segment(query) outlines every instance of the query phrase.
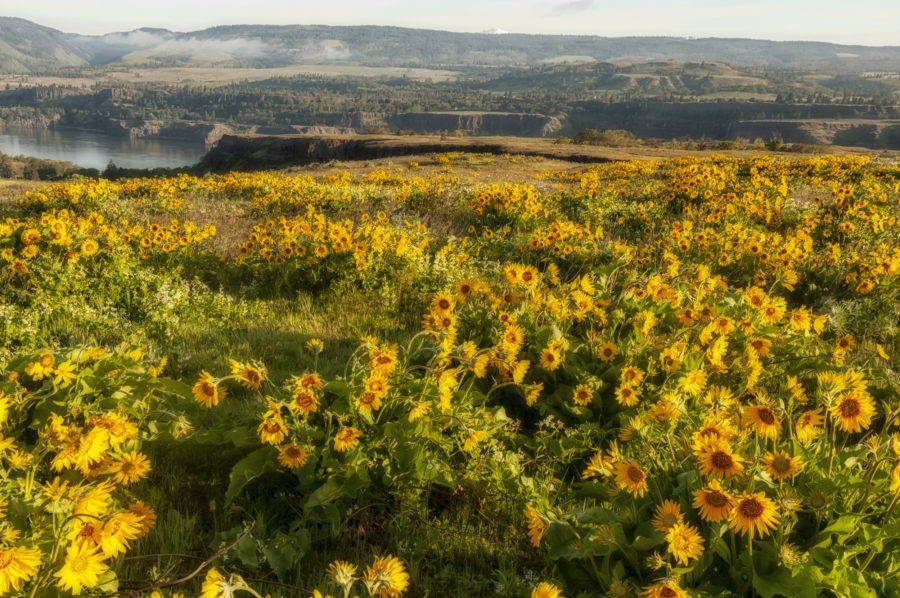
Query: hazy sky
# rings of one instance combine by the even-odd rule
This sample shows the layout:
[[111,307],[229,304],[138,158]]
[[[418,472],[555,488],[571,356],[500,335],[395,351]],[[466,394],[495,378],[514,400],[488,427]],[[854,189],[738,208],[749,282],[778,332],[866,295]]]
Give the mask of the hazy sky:
[[144,26],[189,31],[224,24],[316,24],[345,25],[374,24],[474,32],[496,28],[518,33],[586,34],[607,36],[646,35],[741,37],[781,40],[807,40],[874,45],[900,45],[900,0],[698,0],[456,0],[432,3],[425,0],[293,0],[247,0],[236,2],[225,0],[152,0],[140,3],[128,0],[39,0],[32,2],[0,0],[0,16],[22,17],[66,32],[94,34],[129,30]]

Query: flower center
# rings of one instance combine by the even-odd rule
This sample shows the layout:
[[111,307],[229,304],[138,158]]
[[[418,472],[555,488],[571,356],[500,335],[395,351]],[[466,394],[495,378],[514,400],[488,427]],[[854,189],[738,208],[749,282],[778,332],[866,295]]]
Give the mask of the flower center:
[[775,470],[779,472],[788,472],[791,468],[791,460],[783,456],[778,456],[773,460],[772,465]]
[[759,420],[768,425],[774,424],[776,420],[773,412],[767,408],[763,407],[758,409],[757,413]]
[[718,469],[728,469],[732,467],[734,462],[732,457],[727,452],[721,451],[717,451],[712,454],[711,460],[713,465]]
[[842,401],[839,408],[842,417],[847,418],[852,418],[857,416],[861,413],[861,409],[859,401],[853,398],[849,398]]
[[722,493],[717,491],[712,491],[714,492],[709,492],[706,496],[706,500],[707,504],[713,507],[717,508],[721,508],[727,505],[728,501],[728,497]]
[[824,507],[827,501],[826,501],[825,497],[818,493],[814,493],[809,496],[809,505],[816,509]]
[[78,556],[72,560],[71,565],[71,569],[74,573],[79,574],[83,572],[89,568],[90,563],[88,558],[84,556]]
[[643,481],[644,477],[644,473],[640,469],[636,467],[629,467],[627,473],[628,478],[632,481],[636,483]]
[[748,519],[756,519],[760,517],[764,510],[763,506],[756,498],[749,498],[742,501],[739,508],[741,515]]

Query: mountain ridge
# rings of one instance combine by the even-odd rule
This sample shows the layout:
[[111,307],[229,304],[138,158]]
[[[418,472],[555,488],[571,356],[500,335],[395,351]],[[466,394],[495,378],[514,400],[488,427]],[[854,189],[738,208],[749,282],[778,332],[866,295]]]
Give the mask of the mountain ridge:
[[0,71],[7,73],[39,73],[69,68],[124,64],[130,66],[255,66],[270,67],[309,63],[321,64],[340,63],[411,67],[525,67],[573,59],[606,62],[667,60],[718,61],[744,66],[783,68],[813,68],[824,66],[853,73],[868,70],[900,70],[900,46],[870,46],[811,41],[780,41],[715,37],[703,38],[563,35],[466,33],[389,26],[267,25],[223,25],[190,32],[177,32],[155,27],[92,36],[64,32],[15,17],[0,17]]

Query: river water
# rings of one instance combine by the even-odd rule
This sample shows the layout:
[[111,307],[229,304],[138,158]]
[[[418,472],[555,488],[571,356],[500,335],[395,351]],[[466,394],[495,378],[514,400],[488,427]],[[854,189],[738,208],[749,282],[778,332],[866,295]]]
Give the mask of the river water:
[[170,140],[132,139],[109,135],[101,132],[77,129],[44,129],[0,127],[0,152],[14,157],[21,155],[53,160],[68,161],[86,168],[105,169],[111,160],[120,168],[168,168],[193,165],[199,161],[206,151],[204,143]]

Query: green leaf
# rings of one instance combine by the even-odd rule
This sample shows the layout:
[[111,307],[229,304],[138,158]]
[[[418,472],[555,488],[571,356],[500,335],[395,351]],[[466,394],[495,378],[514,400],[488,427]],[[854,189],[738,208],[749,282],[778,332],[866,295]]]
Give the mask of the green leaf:
[[720,537],[714,537],[710,539],[709,548],[720,557],[727,562],[730,561],[731,556],[730,549],[727,542],[726,542]]
[[852,532],[856,529],[859,517],[855,515],[846,515],[839,518],[830,524],[817,535],[814,545],[822,545],[830,541],[832,534],[846,534]]
[[350,386],[346,382],[340,381],[332,381],[324,385],[323,392],[334,396],[338,398],[346,398],[350,396],[351,392]]
[[275,455],[272,447],[263,447],[251,453],[240,461],[233,467],[229,477],[229,484],[225,496],[225,504],[229,505],[247,484],[264,473],[274,469],[274,463],[270,457]]
[[608,523],[617,521],[618,518],[609,510],[597,507],[593,507],[577,515],[576,520],[580,525],[589,524]]
[[647,551],[659,545],[663,542],[660,537],[657,538],[641,536],[637,536],[631,544],[631,548],[640,552]]
[[573,497],[580,498],[594,498],[604,500],[609,497],[609,492],[605,485],[595,482],[584,482],[582,483],[574,483],[570,488]]
[[574,553],[572,549],[577,538],[574,532],[568,526],[554,522],[549,525],[546,532],[546,538],[550,546],[550,558],[554,560],[571,558]]
[[762,598],[772,598],[777,595],[786,598],[817,598],[816,583],[810,567],[805,567],[792,576],[790,569],[780,567],[774,571],[766,574],[758,573],[752,577],[752,585]]
[[247,535],[240,540],[235,547],[237,555],[241,562],[247,566],[256,569],[259,564],[257,545],[255,540],[251,535]]
[[337,478],[330,478],[310,495],[304,504],[304,509],[312,509],[326,505],[342,497],[344,493],[344,486]]
[[98,581],[96,587],[100,592],[106,595],[118,593],[118,578],[113,570],[108,570],[99,576],[98,577]]
[[281,532],[265,543],[264,554],[267,562],[276,573],[279,579],[284,579],[287,572],[292,569],[294,563],[300,555],[298,553],[297,544],[309,541],[308,534],[304,529],[299,532],[295,532],[291,537]]
[[158,378],[157,383],[165,389],[186,399],[190,399],[192,395],[191,387],[187,384],[180,381],[174,380],[167,378]]

